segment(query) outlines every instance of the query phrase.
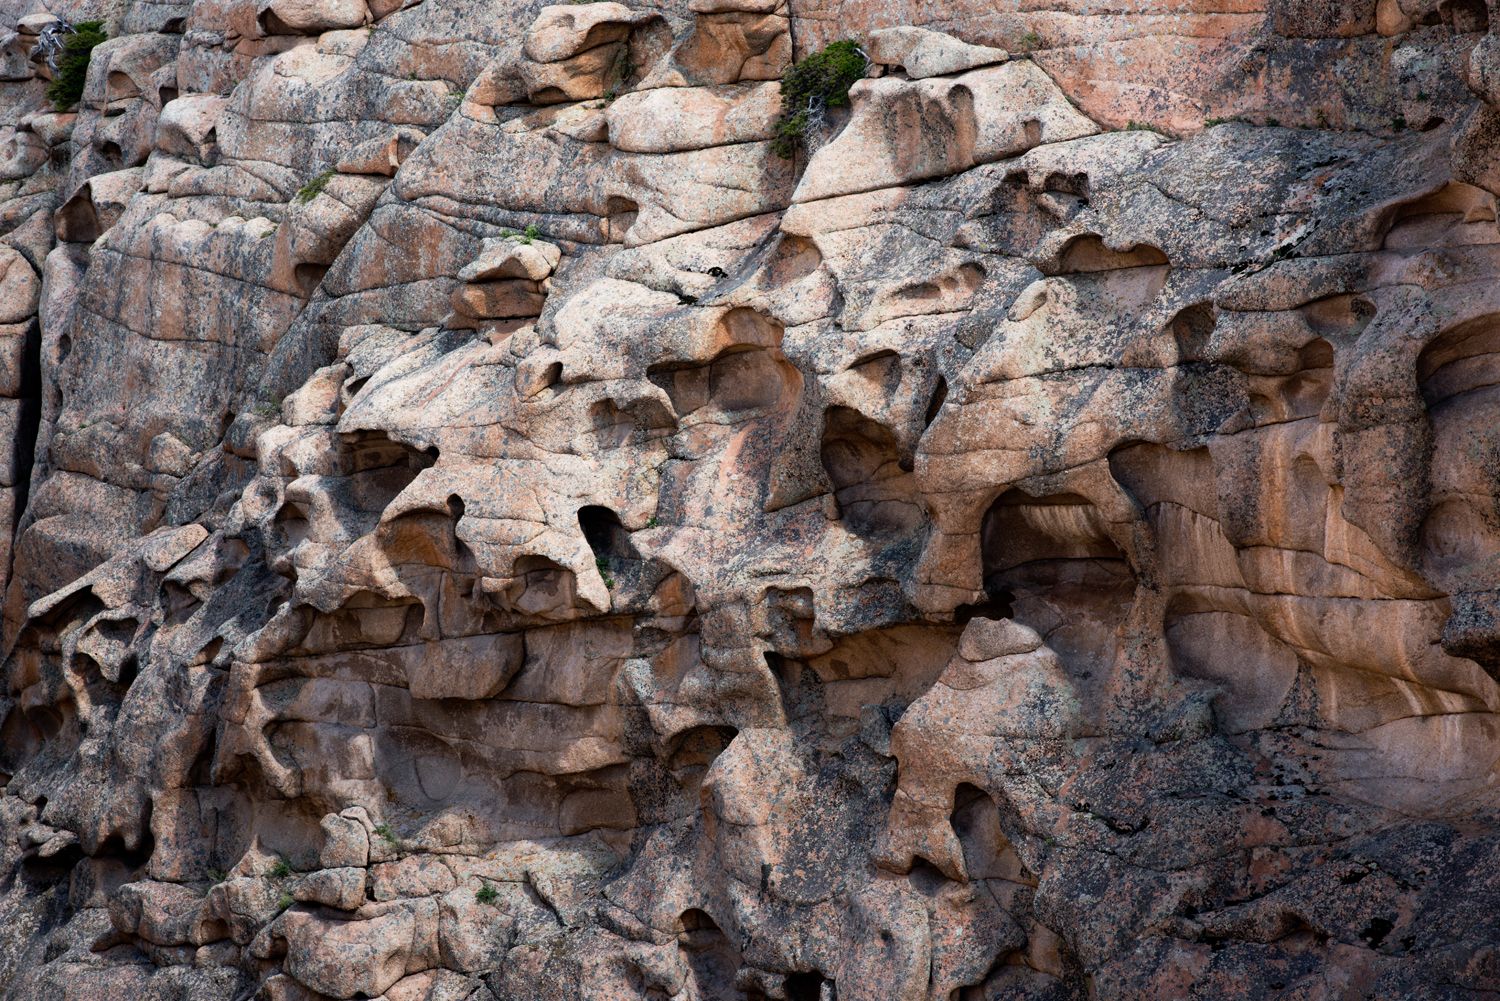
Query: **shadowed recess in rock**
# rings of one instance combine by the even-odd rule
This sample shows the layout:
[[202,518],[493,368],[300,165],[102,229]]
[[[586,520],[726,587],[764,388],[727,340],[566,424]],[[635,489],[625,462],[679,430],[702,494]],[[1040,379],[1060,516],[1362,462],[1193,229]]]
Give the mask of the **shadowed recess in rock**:
[[[512,0],[123,0],[107,9],[0,9],[0,633],[0,999],[196,1001],[1000,1001],[1500,997],[1493,914],[1500,913],[1500,598],[1499,414],[1500,54],[1483,4],[1058,5],[750,0],[522,4]],[[72,108],[48,102],[66,19],[104,19]]]

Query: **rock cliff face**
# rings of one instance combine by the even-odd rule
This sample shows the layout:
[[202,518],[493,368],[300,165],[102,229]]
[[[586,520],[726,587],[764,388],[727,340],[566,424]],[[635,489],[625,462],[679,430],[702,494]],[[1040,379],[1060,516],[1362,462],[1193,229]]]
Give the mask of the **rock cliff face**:
[[[0,749],[0,996],[17,1001],[397,1000],[954,1001],[1199,998],[1380,999],[1500,996],[1500,104],[1500,43],[1479,0],[1230,0],[1221,5],[740,0],[544,5],[516,0],[54,0],[2,0],[0,16],[0,563],[5,582]],[[786,160],[772,148],[788,65],[845,36],[861,42],[867,73]],[[75,111],[52,109],[44,38],[89,17],[107,23]]]

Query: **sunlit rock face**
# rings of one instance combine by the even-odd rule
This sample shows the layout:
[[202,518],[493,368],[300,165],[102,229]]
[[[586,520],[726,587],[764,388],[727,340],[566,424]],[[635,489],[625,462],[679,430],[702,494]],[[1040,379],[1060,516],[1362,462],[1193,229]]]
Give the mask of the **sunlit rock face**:
[[[0,558],[5,682],[0,707],[0,997],[22,1001],[544,1001],[1025,1001],[1500,997],[1500,153],[1500,48],[1480,2],[1243,2],[1214,7],[744,0],[546,5],[505,0],[123,0],[110,4],[0,0]],[[790,160],[772,149],[787,66],[842,36],[860,40],[869,70]],[[55,18],[108,22],[76,110],[53,110],[39,41]]]

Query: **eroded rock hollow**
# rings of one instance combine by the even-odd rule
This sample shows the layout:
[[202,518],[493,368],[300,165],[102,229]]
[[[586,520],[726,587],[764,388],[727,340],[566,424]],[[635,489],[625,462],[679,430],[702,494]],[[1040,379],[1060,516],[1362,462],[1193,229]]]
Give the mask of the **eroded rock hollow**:
[[[2,0],[0,11],[0,633],[0,996],[12,1001],[573,1001],[1000,1001],[1500,997],[1500,158],[1500,43],[1479,0],[1254,0],[1215,5],[717,0],[552,5],[514,0]],[[842,38],[859,79],[848,92],[784,110],[783,82]],[[89,20],[103,22],[75,103],[57,97]]]

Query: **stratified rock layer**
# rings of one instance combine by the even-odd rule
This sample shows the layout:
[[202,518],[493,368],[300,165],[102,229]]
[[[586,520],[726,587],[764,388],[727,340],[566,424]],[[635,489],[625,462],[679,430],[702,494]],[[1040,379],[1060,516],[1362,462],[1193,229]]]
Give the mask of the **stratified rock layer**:
[[[1228,3],[1223,9],[743,0],[541,6],[508,0],[5,1],[0,19],[0,550],[6,683],[0,697],[0,993],[12,1000],[811,1001],[1500,998],[1500,227],[1500,47],[1478,2]],[[862,40],[871,68],[791,161],[771,148],[789,62],[842,35]],[[108,21],[77,110],[52,110],[39,40],[55,18]]]

